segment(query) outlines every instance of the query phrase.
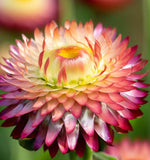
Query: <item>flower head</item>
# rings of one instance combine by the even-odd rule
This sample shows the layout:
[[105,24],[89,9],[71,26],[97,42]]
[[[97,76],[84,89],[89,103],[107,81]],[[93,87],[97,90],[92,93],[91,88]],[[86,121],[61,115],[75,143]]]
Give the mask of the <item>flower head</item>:
[[119,159],[124,160],[150,160],[150,155],[149,157],[150,149],[150,143],[147,141],[135,140],[137,141],[132,142],[132,141],[128,139],[124,139],[119,143],[117,143],[113,146],[107,146],[106,151],[108,154],[113,156]]
[[128,37],[121,41],[121,34],[116,39],[116,29],[105,28],[99,23],[94,29],[92,21],[88,22],[84,25],[80,23],[66,21],[64,27],[59,28],[55,22],[52,22],[45,27],[45,36],[36,28],[33,39],[28,39],[23,34],[23,42],[16,40],[17,46],[10,45],[10,52],[11,58],[5,60],[6,65],[1,64],[1,68],[6,72],[6,75],[1,77],[0,89],[7,92],[1,95],[0,106],[9,106],[0,113],[0,119],[7,119],[1,126],[16,126],[11,135],[14,138],[34,138],[34,149],[37,150],[44,144],[44,149],[48,149],[52,157],[56,155],[58,148],[63,154],[71,150],[75,150],[79,156],[83,156],[86,142],[93,151],[98,151],[99,147],[98,142],[99,137],[108,143],[112,143],[113,139],[113,131],[111,125],[119,132],[125,133],[132,129],[128,119],[133,119],[142,115],[139,107],[146,102],[143,98],[147,96],[147,92],[139,89],[149,86],[138,80],[148,73],[140,74],[135,73],[143,68],[147,61],[141,59],[140,55],[134,56],[137,46],[127,48],[129,41]]
[[7,27],[24,30],[32,30],[36,28],[37,27],[42,27],[53,19],[57,19],[58,15],[58,0],[1,0],[0,5],[0,24],[1,24]]
[[114,11],[126,6],[134,0],[84,0],[82,1],[86,2],[91,5],[94,6],[99,9],[103,11],[108,11],[106,12]]

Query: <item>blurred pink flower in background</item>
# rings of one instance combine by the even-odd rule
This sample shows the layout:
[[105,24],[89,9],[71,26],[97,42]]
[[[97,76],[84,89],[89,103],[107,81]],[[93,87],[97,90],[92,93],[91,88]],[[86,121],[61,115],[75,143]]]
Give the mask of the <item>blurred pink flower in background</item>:
[[32,30],[36,28],[37,27],[42,27],[49,22],[54,19],[56,20],[58,17],[58,0],[0,0],[0,24],[6,27],[17,29],[26,30]]
[[120,142],[119,143],[115,143],[114,146],[107,146],[106,150],[106,154],[107,152],[108,154],[117,158],[119,159],[117,160],[150,160],[150,142],[147,141],[137,140],[133,142],[130,140],[126,138],[127,139],[124,139]]
[[108,12],[117,10],[122,8],[126,6],[134,0],[83,0],[83,1],[88,3],[89,4],[94,6],[99,9],[103,11],[108,11]]
[[39,149],[43,144],[45,150],[49,150],[50,155],[54,157],[59,149],[64,154],[71,150],[75,150],[79,157],[83,156],[86,144],[94,151],[99,151],[99,143],[98,139],[101,138],[106,142],[111,144],[113,141],[113,132],[112,125],[118,132],[125,133],[133,129],[129,120],[139,117],[143,114],[138,107],[147,102],[143,99],[147,96],[147,92],[140,89],[149,86],[140,80],[148,73],[140,74],[135,73],[141,70],[146,65],[147,61],[141,59],[141,55],[135,55],[138,46],[128,47],[129,37],[122,40],[120,33],[116,38],[116,29],[106,28],[100,23],[94,28],[92,20],[84,24],[80,23],[66,21],[64,27],[59,27],[54,21],[45,26],[45,35],[37,29],[34,31],[34,39],[29,39],[23,35],[23,42],[19,40],[16,41],[17,45],[10,45],[10,54],[11,58],[4,59],[5,65],[1,64],[1,68],[5,71],[5,75],[1,76],[0,85],[0,89],[7,92],[1,95],[0,106],[8,106],[0,114],[0,119],[7,119],[2,125],[3,127],[16,126],[11,135],[14,138],[19,139],[33,138],[34,142],[34,150]]

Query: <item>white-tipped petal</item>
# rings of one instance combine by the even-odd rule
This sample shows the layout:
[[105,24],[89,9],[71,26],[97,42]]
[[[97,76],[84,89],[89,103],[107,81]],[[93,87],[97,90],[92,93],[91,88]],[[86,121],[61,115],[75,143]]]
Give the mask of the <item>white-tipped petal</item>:
[[45,144],[48,146],[50,146],[54,141],[58,135],[62,128],[63,124],[63,123],[59,121],[53,122],[50,120],[48,127],[48,130],[46,135]]

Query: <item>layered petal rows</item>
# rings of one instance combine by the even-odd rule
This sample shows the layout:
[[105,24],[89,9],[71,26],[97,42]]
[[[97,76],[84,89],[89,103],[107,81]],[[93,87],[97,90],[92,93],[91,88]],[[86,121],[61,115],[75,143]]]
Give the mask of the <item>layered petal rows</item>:
[[0,119],[6,119],[2,126],[6,127],[11,126],[15,126],[11,136],[17,139],[29,138],[34,140],[34,149],[37,150],[43,145],[45,150],[49,150],[50,154],[53,158],[59,149],[64,154],[74,149],[81,158],[84,153],[86,143],[92,150],[99,151],[99,144],[98,139],[101,138],[108,143],[112,143],[113,139],[113,132],[112,125],[117,132],[125,133],[133,129],[128,120],[142,116],[139,106],[147,102],[143,99],[147,96],[147,92],[140,89],[149,86],[139,79],[143,78],[148,73],[140,74],[135,73],[141,70],[148,61],[140,59],[141,55],[135,55],[137,46],[127,48],[129,41],[128,37],[122,40],[120,35],[116,36],[116,29],[104,28],[100,23],[94,28],[91,20],[84,25],[80,23],[66,21],[64,27],[59,28],[55,22],[52,22],[45,27],[45,36],[37,28],[34,33],[34,39],[29,39],[22,34],[23,42],[16,39],[16,46],[10,45],[10,58],[4,60],[6,64],[0,67],[7,73],[0,78],[0,87],[5,93],[1,95],[0,106],[7,106],[0,114]]

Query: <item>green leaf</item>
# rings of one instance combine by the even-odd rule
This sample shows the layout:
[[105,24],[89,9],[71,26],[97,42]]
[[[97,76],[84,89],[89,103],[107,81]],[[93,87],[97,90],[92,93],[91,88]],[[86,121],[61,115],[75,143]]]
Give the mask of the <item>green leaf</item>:
[[32,151],[34,150],[34,143],[35,139],[34,138],[32,139],[22,139],[24,140],[20,139],[19,142],[20,146],[21,146],[26,149]]
[[95,160],[117,160],[117,158],[111,156],[106,154],[103,152],[96,152],[98,153],[93,153],[94,157]]

